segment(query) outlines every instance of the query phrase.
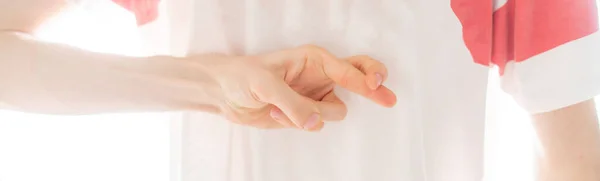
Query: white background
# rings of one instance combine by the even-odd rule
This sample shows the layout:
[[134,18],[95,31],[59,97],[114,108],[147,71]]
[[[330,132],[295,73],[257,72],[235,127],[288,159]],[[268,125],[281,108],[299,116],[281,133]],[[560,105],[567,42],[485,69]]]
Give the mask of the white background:
[[[132,114],[81,116],[54,116],[36,115],[5,111],[0,111],[0,181],[169,181],[169,128],[168,115],[159,113],[147,114]],[[85,4],[79,9],[73,9],[48,23],[38,34],[43,40],[65,43],[95,51],[134,55],[139,53],[139,39],[134,18],[126,11],[107,1],[95,1],[94,4]]]
[[[38,115],[7,111],[0,111],[0,181],[129,181],[133,180],[156,181],[167,181],[169,177],[169,115],[163,113],[99,115],[89,116],[56,116]],[[531,160],[533,160],[532,131],[527,118],[522,110],[517,109],[513,101],[499,90],[496,76],[491,76],[489,98],[489,114],[486,129],[486,180],[491,181],[509,180],[514,181],[530,181],[532,176]],[[39,32],[39,36],[45,40],[66,43],[94,51],[135,55],[139,52],[140,46],[133,17],[125,11],[106,1],[96,1],[93,7],[85,5],[82,9],[74,9],[50,22]]]

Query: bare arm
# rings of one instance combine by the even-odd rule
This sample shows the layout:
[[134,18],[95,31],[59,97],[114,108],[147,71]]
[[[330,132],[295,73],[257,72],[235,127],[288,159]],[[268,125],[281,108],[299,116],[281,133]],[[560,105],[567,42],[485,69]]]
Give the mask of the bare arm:
[[[193,55],[183,58],[161,56],[138,58],[89,52],[66,46],[38,41],[28,33],[64,5],[66,0],[0,0],[0,58],[0,102],[25,111],[47,113],[71,113],[75,114],[126,111],[188,110],[222,113],[227,118],[235,122],[263,128],[279,128],[289,126],[310,130],[319,130],[323,125],[322,120],[340,120],[345,116],[346,108],[333,92],[333,82],[384,106],[394,106],[396,98],[392,91],[379,83],[383,80],[376,75],[387,77],[385,66],[372,58],[364,56],[351,57],[347,60],[338,58],[321,48],[314,46],[305,46],[257,55],[243,56],[233,56],[213,54]],[[290,81],[307,92],[324,92],[328,95],[308,95],[289,86]],[[269,110],[280,111],[277,121],[271,118]],[[132,1],[130,5],[140,5],[139,2],[158,2],[156,1]],[[372,67],[366,71],[358,67]]]
[[152,111],[192,109],[203,111],[214,111],[215,107],[212,99],[215,85],[206,73],[201,60],[188,61],[170,57],[151,57],[143,58],[94,53],[63,45],[38,41],[30,34],[41,23],[58,12],[66,5],[68,0],[0,0],[0,104],[7,105],[11,108],[31,112],[58,114],[77,114],[126,111]]
[[589,100],[584,102],[551,112],[538,114],[533,116],[534,125],[539,139],[538,160],[537,158],[539,170],[538,175],[540,181],[569,181],[573,180],[584,181],[595,181],[600,180],[600,134],[597,116],[593,100]]

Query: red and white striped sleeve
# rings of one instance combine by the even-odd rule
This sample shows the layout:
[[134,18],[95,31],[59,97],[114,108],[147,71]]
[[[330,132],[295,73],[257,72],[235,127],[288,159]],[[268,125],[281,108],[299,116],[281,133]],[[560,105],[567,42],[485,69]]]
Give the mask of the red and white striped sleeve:
[[[463,37],[476,63],[490,66],[494,65],[499,67],[501,76],[501,84],[504,91],[512,95],[519,104],[531,113],[538,113],[551,111],[591,99],[600,93],[600,34],[598,30],[598,13],[595,0],[493,0],[488,1],[474,0],[452,0],[452,7],[463,26]],[[478,8],[477,10],[467,10],[467,8]],[[484,15],[475,17],[473,13]]]

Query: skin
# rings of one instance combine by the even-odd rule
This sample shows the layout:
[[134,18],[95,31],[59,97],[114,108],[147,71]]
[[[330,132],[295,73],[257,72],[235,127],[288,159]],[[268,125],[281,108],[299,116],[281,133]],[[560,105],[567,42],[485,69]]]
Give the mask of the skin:
[[533,124],[538,137],[537,152],[538,180],[545,181],[566,181],[570,180],[591,181],[596,181],[600,180],[600,134],[594,101],[589,100],[568,107],[551,112],[533,115]]
[[232,122],[260,128],[294,128],[318,132],[324,125],[324,121],[342,120],[346,114],[346,107],[333,92],[335,84],[366,97],[383,106],[392,107],[396,102],[396,97],[391,91],[381,84],[388,75],[385,66],[378,61],[366,56],[339,58],[316,46],[309,45],[256,55],[240,56],[213,54],[203,54],[184,57],[155,56],[151,57],[130,57],[90,52],[63,45],[38,41],[31,35],[40,24],[60,11],[69,2],[60,0],[29,0],[17,1],[1,0],[0,5],[0,16],[9,18],[0,18],[0,83],[4,88],[0,90],[0,102],[20,111],[54,114],[83,114],[113,112],[152,111],[179,111],[183,110],[209,112],[222,115]]
[[[66,0],[0,0],[0,86],[0,102],[6,103],[12,108],[30,112],[58,114],[83,114],[105,112],[186,110],[210,112],[222,114],[233,122],[261,128],[283,128],[288,127],[316,131],[324,126],[323,120],[342,120],[346,114],[346,107],[333,93],[333,86],[337,84],[387,107],[395,105],[395,95],[381,84],[387,77],[385,66],[369,57],[361,56],[337,58],[323,49],[311,45],[252,56],[198,55],[183,58],[167,57],[130,57],[93,53],[62,45],[39,42],[28,34],[66,5]],[[589,100],[550,112],[531,115],[539,139],[538,170],[538,181],[600,181],[600,139],[598,122],[593,101]]]

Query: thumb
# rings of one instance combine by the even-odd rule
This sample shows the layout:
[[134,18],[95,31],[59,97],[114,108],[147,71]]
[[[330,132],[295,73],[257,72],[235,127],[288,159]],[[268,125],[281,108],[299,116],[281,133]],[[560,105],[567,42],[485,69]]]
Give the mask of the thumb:
[[298,127],[308,130],[318,125],[322,122],[320,113],[317,105],[315,101],[299,94],[295,91],[287,84],[284,81],[274,78],[269,81],[265,80],[259,81],[262,83],[256,84],[256,86],[251,88],[254,94],[259,101],[275,105],[277,107]]

